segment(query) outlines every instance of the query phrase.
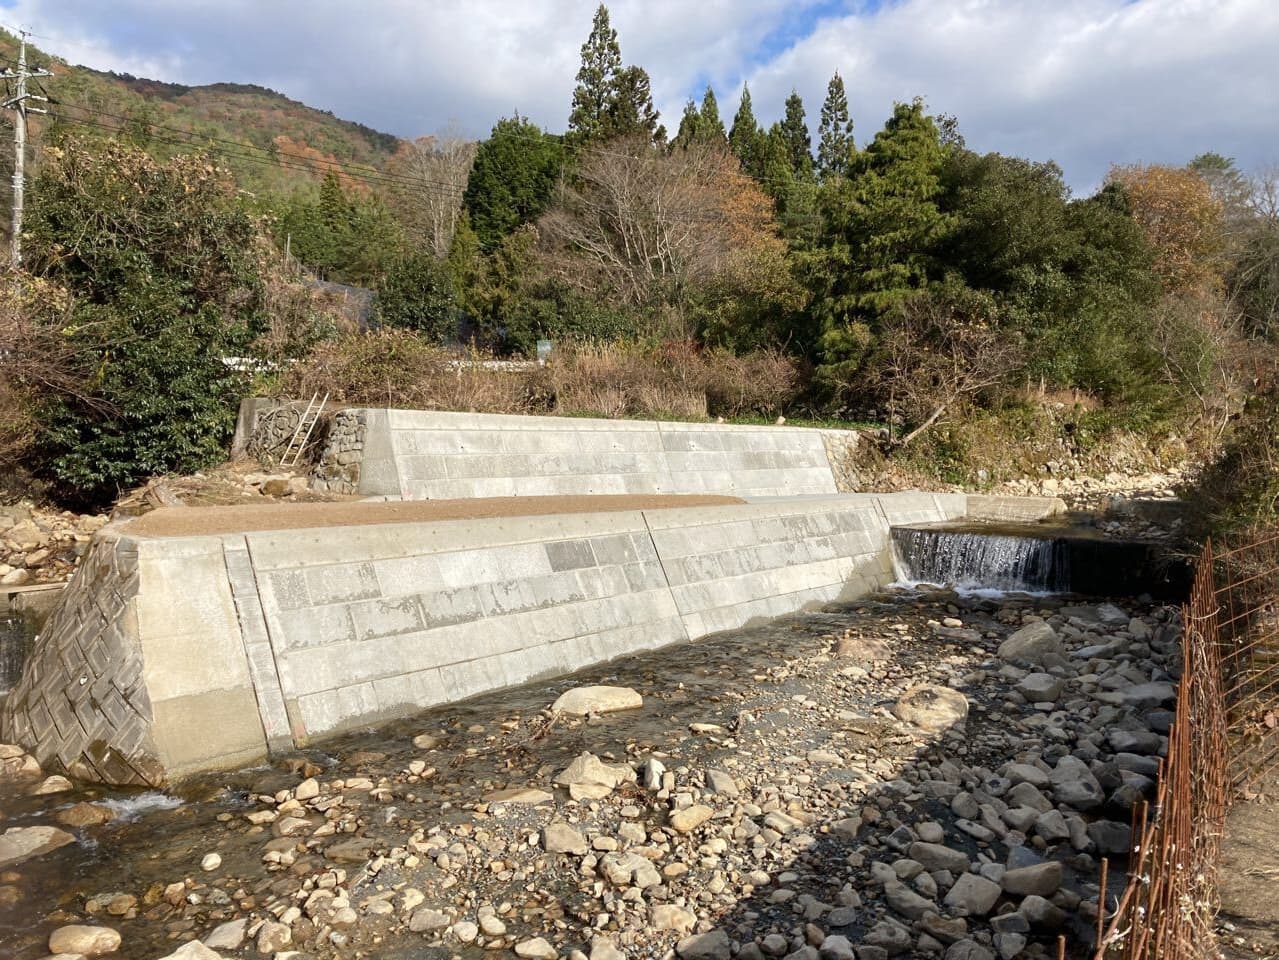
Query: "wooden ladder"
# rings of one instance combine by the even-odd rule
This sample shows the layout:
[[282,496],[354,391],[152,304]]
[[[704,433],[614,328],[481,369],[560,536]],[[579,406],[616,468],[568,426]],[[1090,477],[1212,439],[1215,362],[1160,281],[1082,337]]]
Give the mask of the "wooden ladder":
[[297,466],[329,398],[327,392],[321,400],[317,391],[313,396],[305,409],[280,461],[280,466],[292,468]]

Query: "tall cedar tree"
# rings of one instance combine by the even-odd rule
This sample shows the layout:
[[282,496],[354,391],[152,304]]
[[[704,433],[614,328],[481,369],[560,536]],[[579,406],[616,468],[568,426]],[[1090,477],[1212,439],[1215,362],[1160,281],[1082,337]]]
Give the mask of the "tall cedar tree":
[[686,104],[679,129],[673,145],[683,147],[687,147],[695,143],[721,145],[726,142],[726,134],[719,115],[717,102],[712,88],[708,85],[704,94],[700,109],[691,98]]
[[796,176],[807,179],[812,175],[812,167],[811,136],[807,125],[805,109],[801,98],[797,91],[793,90],[785,102],[785,113],[780,128],[786,148],[791,167]]
[[642,137],[655,144],[662,144],[666,138],[666,129],[660,122],[660,116],[653,103],[650,77],[642,67],[632,65],[619,72],[615,79],[613,92],[603,133],[603,139],[610,139]]
[[702,100],[700,112],[703,137],[717,144],[722,144],[726,139],[726,134],[723,123],[720,117],[717,101],[712,87],[708,84]]
[[615,100],[617,79],[622,70],[621,53],[616,31],[611,27],[608,9],[601,3],[594,16],[591,33],[581,49],[581,65],[577,74],[568,126],[570,142],[579,145],[600,139],[606,134],[611,110]]
[[546,134],[533,123],[517,115],[499,120],[488,138],[478,146],[463,201],[473,230],[483,250],[490,253],[516,228],[537,218],[548,206],[561,173],[565,150],[559,139]]
[[837,71],[830,80],[826,97],[821,109],[819,128],[819,142],[817,158],[817,174],[824,181],[833,177],[846,175],[854,148],[853,124],[850,118],[844,82]]
[[876,333],[883,313],[912,293],[928,286],[935,247],[946,231],[948,219],[938,206],[944,151],[935,122],[924,111],[922,100],[896,105],[891,119],[853,163],[848,180],[837,180],[823,190],[823,233],[820,253],[814,257],[815,303],[819,305],[826,373],[844,377],[855,371]]
[[746,172],[758,179],[763,175],[763,134],[753,112],[752,100],[748,86],[744,83],[741,99],[728,136],[730,147]]

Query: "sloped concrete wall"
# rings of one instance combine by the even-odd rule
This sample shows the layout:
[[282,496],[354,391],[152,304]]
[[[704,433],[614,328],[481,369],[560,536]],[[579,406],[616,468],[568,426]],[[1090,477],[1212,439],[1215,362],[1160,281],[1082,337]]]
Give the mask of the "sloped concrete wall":
[[889,524],[963,517],[965,497],[910,493],[817,497],[683,509],[318,528],[176,538],[130,536],[128,521],[105,527],[48,625],[0,719],[0,738],[19,741],[45,763],[111,782],[153,784],[203,770],[231,768],[340,732],[540,677],[559,675],[617,657],[862,595],[892,580]]
[[[368,409],[344,412],[359,427],[362,446],[357,470],[346,433],[335,434],[335,441],[344,443],[342,485],[358,472],[357,492],[365,495],[420,499],[550,495],[652,493],[713,493],[752,497],[832,494],[839,491],[830,458],[856,445],[855,432],[782,427],[494,415],[420,411]],[[329,485],[338,473],[326,473],[318,482]]]

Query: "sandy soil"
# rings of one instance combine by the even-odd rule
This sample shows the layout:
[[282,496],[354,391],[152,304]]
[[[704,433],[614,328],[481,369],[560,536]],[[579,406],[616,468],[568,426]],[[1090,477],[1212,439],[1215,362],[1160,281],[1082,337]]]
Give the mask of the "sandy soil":
[[1279,957],[1279,870],[1279,849],[1275,842],[1279,829],[1279,803],[1238,801],[1232,806],[1228,815],[1218,869],[1218,890],[1222,906],[1218,919],[1223,928],[1219,943],[1226,958]]
[[627,511],[739,504],[745,502],[737,497],[707,495],[602,495],[594,496],[544,496],[438,500],[402,502],[279,503],[245,506],[163,507],[128,522],[127,531],[136,536],[169,537],[306,528],[580,513]]

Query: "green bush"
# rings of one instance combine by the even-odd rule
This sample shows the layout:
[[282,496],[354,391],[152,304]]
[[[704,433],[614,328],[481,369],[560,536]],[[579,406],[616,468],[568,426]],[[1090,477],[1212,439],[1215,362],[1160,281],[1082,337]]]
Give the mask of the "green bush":
[[452,279],[445,264],[426,251],[418,251],[400,257],[393,262],[378,287],[377,316],[384,325],[416,331],[434,342],[440,343],[456,338],[460,316]]
[[195,471],[223,458],[245,377],[222,360],[242,355],[262,324],[256,224],[244,208],[228,176],[204,156],[183,156],[161,163],[137,149],[113,141],[90,150],[73,140],[46,150],[46,162],[34,185],[29,250],[31,269],[66,287],[73,299],[67,338],[93,372],[84,395],[63,395],[45,412],[39,466],[63,499],[98,506],[152,474]]

